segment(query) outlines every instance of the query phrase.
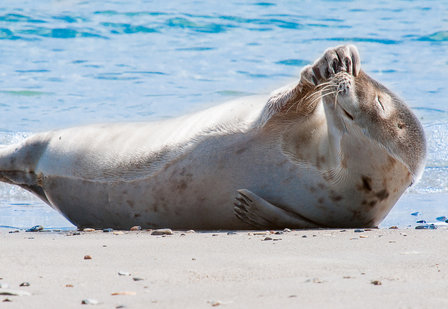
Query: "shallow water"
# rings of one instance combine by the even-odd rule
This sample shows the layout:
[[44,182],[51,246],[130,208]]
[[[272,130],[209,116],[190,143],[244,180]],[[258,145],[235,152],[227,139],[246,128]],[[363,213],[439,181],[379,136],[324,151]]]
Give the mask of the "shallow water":
[[[353,43],[358,46],[365,70],[405,99],[421,119],[427,134],[429,150],[427,167],[421,181],[400,200],[382,225],[414,226],[416,219],[409,213],[417,211],[431,222],[437,216],[448,215],[447,197],[448,193],[448,86],[448,4],[444,1],[294,1],[265,2],[253,1],[192,2],[170,1],[166,3],[147,1],[132,1],[19,0],[2,3],[0,12],[0,145],[17,141],[34,132],[95,122],[124,121],[142,121],[171,117],[217,104],[238,96],[267,93],[297,78],[301,67],[311,62],[327,48],[338,44]],[[71,225],[54,211],[27,193],[2,183],[0,187],[0,225],[27,227],[37,223],[52,227],[66,227]]]

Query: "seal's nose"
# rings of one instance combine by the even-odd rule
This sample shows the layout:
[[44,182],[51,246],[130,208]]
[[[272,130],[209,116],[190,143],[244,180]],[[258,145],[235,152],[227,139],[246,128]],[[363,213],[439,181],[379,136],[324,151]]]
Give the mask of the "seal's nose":
[[350,93],[353,89],[353,76],[345,72],[339,72],[333,77],[333,81],[337,88],[337,94],[340,95],[346,95]]

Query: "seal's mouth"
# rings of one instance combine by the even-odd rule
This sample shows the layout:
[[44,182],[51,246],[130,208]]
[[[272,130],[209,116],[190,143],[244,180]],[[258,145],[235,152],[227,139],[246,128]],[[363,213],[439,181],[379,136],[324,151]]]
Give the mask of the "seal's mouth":
[[354,119],[354,117],[341,106],[340,107],[340,103],[339,106],[347,117],[348,118],[353,121]]

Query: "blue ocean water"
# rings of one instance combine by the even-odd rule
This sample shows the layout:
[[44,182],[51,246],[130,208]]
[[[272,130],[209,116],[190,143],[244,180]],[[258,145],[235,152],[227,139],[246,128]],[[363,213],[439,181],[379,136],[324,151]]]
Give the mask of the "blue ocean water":
[[[328,47],[348,43],[356,44],[360,51],[364,70],[405,99],[422,121],[427,135],[429,149],[427,167],[421,181],[404,195],[381,226],[414,226],[418,219],[433,220],[448,213],[448,3],[442,0],[427,1],[194,1],[186,3],[182,1],[66,0],[5,0],[0,9],[0,145],[20,140],[34,132],[95,122],[142,121],[172,117],[214,105],[239,96],[267,93],[298,78],[301,67],[311,62]],[[0,184],[0,225],[22,227],[41,224],[47,227],[72,227],[63,217],[28,193],[5,184]]]

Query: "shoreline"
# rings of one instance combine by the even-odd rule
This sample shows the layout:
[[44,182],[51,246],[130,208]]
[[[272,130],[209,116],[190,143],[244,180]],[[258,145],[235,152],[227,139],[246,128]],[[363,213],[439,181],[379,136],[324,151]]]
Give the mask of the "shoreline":
[[[352,308],[361,306],[365,308],[415,308],[448,306],[448,247],[446,243],[448,228],[442,227],[436,230],[385,229],[305,230],[279,231],[222,231],[196,232],[174,231],[172,235],[156,236],[147,231],[83,232],[23,232],[11,233],[6,229],[0,229],[0,294],[6,290],[25,291],[31,296],[16,296],[0,295],[1,308],[81,308],[92,306],[99,308],[209,308],[213,307],[234,308],[271,308],[275,307],[296,308]],[[93,302],[89,305],[81,305],[83,300]],[[27,281],[30,286],[19,286]]]

